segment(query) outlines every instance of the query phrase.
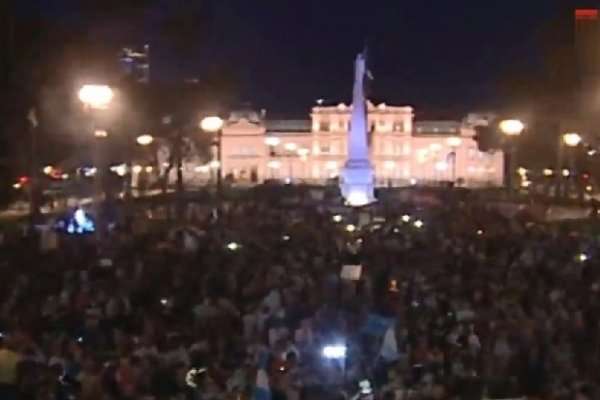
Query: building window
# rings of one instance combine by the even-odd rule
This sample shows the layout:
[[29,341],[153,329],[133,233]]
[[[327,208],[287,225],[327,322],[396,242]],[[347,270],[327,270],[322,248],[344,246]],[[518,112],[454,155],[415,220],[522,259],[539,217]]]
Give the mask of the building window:
[[393,125],[393,131],[396,132],[404,132],[404,126],[403,122],[399,121],[395,121]]
[[329,121],[321,121],[320,126],[320,130],[326,132],[326,131],[330,131],[330,125]]
[[321,145],[320,152],[323,153],[328,153],[326,154],[330,153],[330,146],[328,145]]

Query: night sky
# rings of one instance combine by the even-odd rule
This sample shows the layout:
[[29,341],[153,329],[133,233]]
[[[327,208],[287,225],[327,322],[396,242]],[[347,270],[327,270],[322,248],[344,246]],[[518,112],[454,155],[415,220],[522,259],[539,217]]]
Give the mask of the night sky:
[[[501,72],[510,66],[540,62],[535,36],[541,25],[553,15],[564,0],[216,0],[209,10],[209,23],[198,41],[192,40],[185,58],[173,56],[169,43],[154,29],[163,11],[176,2],[193,0],[165,0],[159,5],[143,8],[127,21],[109,13],[93,23],[96,39],[117,44],[149,42],[152,47],[152,74],[154,79],[200,76],[210,61],[217,59],[235,73],[242,99],[277,116],[305,116],[316,98],[324,98],[336,102],[350,100],[353,60],[366,39],[369,44],[371,69],[375,79],[372,91],[372,98],[392,104],[416,106],[417,115],[423,117],[496,107],[500,100],[495,93],[494,82]],[[48,17],[64,24],[87,23],[78,15],[77,0],[28,0]]]

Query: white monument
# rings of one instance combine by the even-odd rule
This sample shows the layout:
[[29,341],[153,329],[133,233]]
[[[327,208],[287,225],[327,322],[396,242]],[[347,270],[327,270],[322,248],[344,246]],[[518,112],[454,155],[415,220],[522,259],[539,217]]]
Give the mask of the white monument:
[[373,166],[369,159],[367,106],[365,95],[365,81],[367,77],[366,62],[366,52],[357,55],[355,66],[355,75],[353,93],[353,106],[348,141],[348,158],[345,163],[340,186],[342,195],[349,206],[358,207],[366,205],[375,201],[374,192],[374,171]]

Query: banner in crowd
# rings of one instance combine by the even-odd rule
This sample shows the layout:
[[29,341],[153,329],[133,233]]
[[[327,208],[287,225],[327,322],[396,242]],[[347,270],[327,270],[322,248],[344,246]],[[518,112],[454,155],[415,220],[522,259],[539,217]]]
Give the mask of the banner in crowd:
[[340,275],[341,279],[356,281],[360,280],[361,279],[362,267],[361,265],[344,265],[341,270]]
[[395,326],[396,320],[395,318],[388,318],[375,314],[369,314],[362,329],[363,332],[376,336],[380,337],[386,334],[387,331]]

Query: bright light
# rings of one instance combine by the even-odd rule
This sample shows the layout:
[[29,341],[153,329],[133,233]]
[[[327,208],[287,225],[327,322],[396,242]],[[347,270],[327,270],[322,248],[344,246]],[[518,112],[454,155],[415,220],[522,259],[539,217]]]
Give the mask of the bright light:
[[552,176],[554,172],[552,169],[547,168],[543,170],[543,175],[546,176]]
[[201,129],[207,132],[217,132],[223,128],[224,122],[220,117],[216,116],[210,116],[208,117],[207,117],[202,120],[200,125]]
[[281,163],[280,161],[272,160],[267,163],[267,167],[271,169],[277,170],[278,169],[281,167]]
[[437,161],[435,165],[435,169],[438,171],[443,171],[447,170],[448,166],[447,162],[443,161]]
[[525,126],[522,121],[513,119],[509,119],[501,121],[499,125],[500,129],[505,135],[510,136],[518,136],[522,133],[525,128]]
[[418,182],[416,178],[411,178],[410,181],[411,186],[413,186],[417,185]]
[[83,171],[85,177],[90,177],[95,175],[97,171],[97,168],[93,167],[91,168],[84,168]]
[[207,165],[196,166],[195,168],[195,172],[202,173],[208,173],[210,169],[210,167],[207,163]]
[[61,179],[66,180],[69,178],[69,175],[65,173],[61,175]]
[[356,226],[352,224],[348,224],[346,227],[346,231],[351,233],[356,231]]
[[419,220],[417,220],[414,222],[414,226],[418,229],[422,228],[424,225],[423,221]]
[[105,138],[108,136],[108,132],[106,130],[98,129],[94,131],[94,136],[97,138]]
[[145,172],[147,173],[151,173],[153,171],[153,167],[152,166],[148,166],[145,168]]
[[227,246],[228,249],[232,251],[239,249],[240,245],[238,243],[234,242],[230,242]]
[[332,359],[343,359],[346,357],[347,351],[347,347],[344,345],[328,345],[323,348],[322,353],[325,358]]
[[568,177],[570,176],[570,172],[569,169],[563,169],[562,172],[563,177]]
[[341,215],[337,214],[332,217],[333,221],[337,223],[341,222],[343,219],[343,217]]
[[306,148],[299,148],[297,151],[298,155],[302,157],[307,157],[310,152],[310,150]]
[[580,262],[586,262],[589,258],[586,254],[582,253],[578,255],[577,258]]
[[576,133],[567,133],[563,135],[563,140],[564,144],[570,147],[575,147],[579,145],[582,140],[582,136]]
[[11,186],[16,190],[17,190],[21,188],[22,186],[22,184],[18,182],[16,183],[15,183]]
[[208,163],[209,167],[213,169],[218,169],[220,166],[220,162],[217,160],[213,160]]
[[526,188],[530,187],[532,183],[532,182],[528,180],[525,180],[521,182],[521,187]]
[[436,152],[441,150],[442,149],[442,145],[439,143],[432,143],[429,147],[429,148],[432,152]]
[[455,148],[460,146],[462,144],[462,140],[458,137],[449,137],[446,142],[448,146],[453,147]]
[[594,188],[590,185],[587,185],[586,187],[586,191],[591,192],[593,189]]
[[366,193],[360,192],[362,191],[358,191],[356,192],[351,192],[347,198],[346,200],[347,204],[353,207],[359,207],[364,206],[370,203],[370,201]]
[[148,134],[144,134],[137,137],[136,140],[137,143],[142,146],[147,146],[151,144],[154,140],[153,136]]
[[269,137],[265,138],[265,144],[272,147],[278,146],[280,143],[280,139],[277,137]]
[[43,173],[47,175],[49,175],[53,172],[54,168],[53,167],[49,165],[50,166],[45,166],[43,169]]
[[522,167],[520,167],[517,169],[517,173],[521,176],[523,177],[524,176],[527,174],[528,170]]
[[298,149],[298,145],[296,143],[290,142],[284,144],[284,149],[291,152],[295,151]]
[[125,164],[122,164],[118,165],[111,167],[111,171],[115,172],[117,175],[121,176],[121,177],[126,175],[127,171],[127,167]]
[[78,209],[74,212],[73,216],[75,221],[79,226],[83,226],[87,221],[87,218],[84,211],[82,209]]
[[403,222],[407,223],[410,222],[411,218],[410,215],[403,215],[401,218]]
[[112,88],[106,85],[83,85],[79,91],[78,96],[80,101],[85,105],[93,109],[101,109],[99,110],[107,109],[114,97],[114,92]]
[[392,170],[396,167],[396,163],[393,161],[385,161],[384,164],[384,168],[387,170]]
[[325,169],[330,170],[334,170],[338,168],[337,162],[333,161],[327,161],[325,165]]
[[483,231],[482,230],[478,230],[477,233],[477,235],[482,235],[483,233]]

